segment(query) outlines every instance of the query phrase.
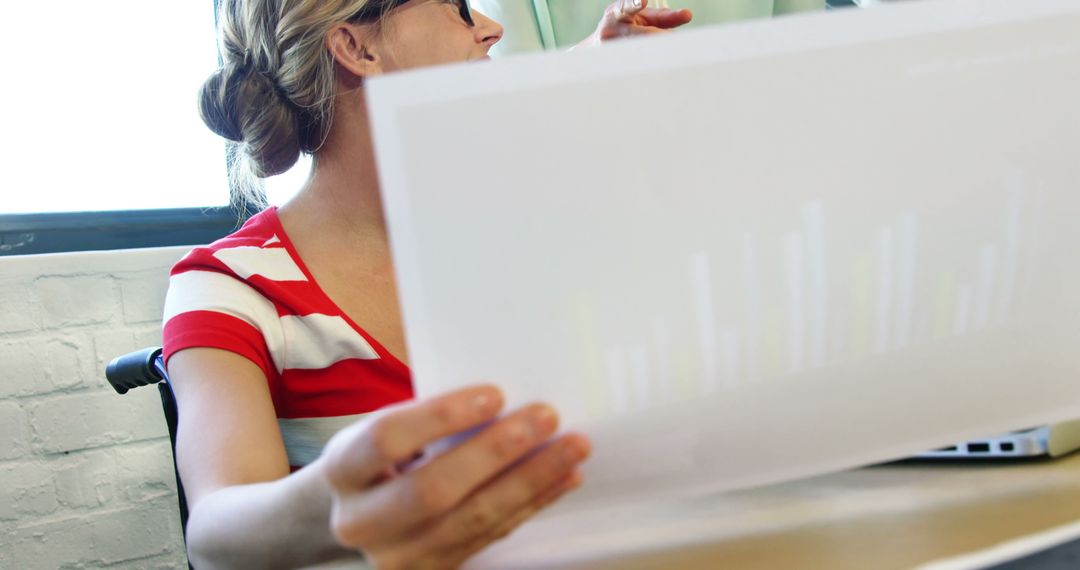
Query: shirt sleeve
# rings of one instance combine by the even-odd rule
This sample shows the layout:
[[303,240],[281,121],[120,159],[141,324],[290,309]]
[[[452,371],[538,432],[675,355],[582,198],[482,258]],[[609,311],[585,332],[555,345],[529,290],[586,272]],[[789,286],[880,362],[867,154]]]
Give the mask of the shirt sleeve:
[[252,361],[263,371],[268,380],[275,379],[277,370],[273,356],[273,347],[280,335],[280,323],[275,306],[251,286],[235,276],[208,269],[179,266],[173,270],[166,296],[163,320],[163,354],[166,366],[170,357],[183,349],[201,347],[217,348],[235,353]]

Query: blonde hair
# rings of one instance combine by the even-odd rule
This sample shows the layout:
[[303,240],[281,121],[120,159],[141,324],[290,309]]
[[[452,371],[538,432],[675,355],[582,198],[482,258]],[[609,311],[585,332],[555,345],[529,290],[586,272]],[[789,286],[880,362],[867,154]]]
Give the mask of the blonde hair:
[[333,25],[350,19],[368,4],[380,0],[221,0],[218,11],[219,45],[222,64],[203,84],[199,99],[200,116],[212,131],[230,141],[227,162],[233,203],[242,206],[266,206],[261,179],[285,172],[297,162],[301,153],[314,154],[325,141],[332,121],[335,89],[335,71],[333,58],[325,46],[324,37]]

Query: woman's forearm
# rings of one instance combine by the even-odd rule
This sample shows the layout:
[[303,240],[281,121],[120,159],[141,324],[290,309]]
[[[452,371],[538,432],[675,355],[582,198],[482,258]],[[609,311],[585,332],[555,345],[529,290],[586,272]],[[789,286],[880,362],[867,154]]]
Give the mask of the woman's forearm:
[[317,462],[282,479],[272,482],[226,487],[206,495],[191,510],[187,527],[188,555],[193,566],[200,569],[235,568],[295,568],[359,554],[344,549],[336,543],[329,528],[330,494]]

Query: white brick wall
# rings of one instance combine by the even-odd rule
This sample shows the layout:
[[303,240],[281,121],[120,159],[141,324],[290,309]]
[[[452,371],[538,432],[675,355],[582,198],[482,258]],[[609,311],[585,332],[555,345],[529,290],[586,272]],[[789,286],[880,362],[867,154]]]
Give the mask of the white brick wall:
[[156,249],[0,258],[0,568],[33,570],[67,568],[173,569],[186,567],[168,437],[156,389],[142,388],[120,397],[104,380],[104,367],[114,356],[160,343],[160,318],[168,269],[188,248]]

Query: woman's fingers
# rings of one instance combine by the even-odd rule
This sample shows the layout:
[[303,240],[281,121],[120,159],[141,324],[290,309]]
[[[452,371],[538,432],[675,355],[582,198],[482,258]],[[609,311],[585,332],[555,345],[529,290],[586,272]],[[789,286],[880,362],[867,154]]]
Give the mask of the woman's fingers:
[[618,0],[608,8],[616,21],[625,22],[631,22],[637,14],[646,8],[648,0]]
[[636,23],[640,25],[645,26],[662,29],[670,29],[678,27],[688,23],[692,20],[692,12],[687,9],[676,10],[668,9],[649,9],[642,10],[637,14]]
[[413,533],[418,528],[446,514],[508,467],[548,440],[557,428],[557,417],[552,407],[542,404],[533,404],[516,411],[486,427],[473,437],[406,474],[392,479],[371,489],[366,493],[339,502],[338,513],[342,522],[348,520],[352,535],[368,541],[391,542]]
[[456,566],[492,543],[505,537],[539,511],[581,485],[583,477],[577,467],[588,455],[590,450],[589,442],[581,435],[571,434],[562,437],[503,474],[495,481],[475,494],[422,535],[407,537],[397,548],[411,548],[420,547],[446,566]]
[[462,563],[491,544],[507,536],[539,511],[581,485],[583,477],[579,471],[575,471],[547,490],[537,501],[514,513],[485,535],[474,537],[467,542],[459,544],[449,550],[440,551],[439,559],[455,561],[448,566],[456,566]]
[[569,474],[512,516],[508,518],[490,531],[476,550],[482,548],[488,544],[506,537],[515,529],[541,510],[555,502],[566,494],[580,487],[583,482],[582,472],[576,469]]
[[530,516],[580,484],[580,474],[577,469],[590,453],[590,444],[583,435],[569,434],[561,437],[502,474],[495,480],[470,496],[432,528],[424,540],[437,550],[453,549],[461,547],[472,548],[478,541],[480,547],[504,536]]
[[[588,440],[575,433],[550,441],[559,423],[554,409],[544,404],[533,404],[495,420],[504,400],[496,388],[485,386],[464,390],[390,410],[371,421],[348,429],[332,439],[322,459],[334,496],[330,525],[339,542],[381,557],[407,554],[398,547],[407,543],[411,545],[406,551],[416,553],[415,546],[444,560],[458,553],[463,558],[505,535],[537,511],[581,483],[576,468],[590,452]],[[432,442],[484,424],[475,436],[398,477],[385,476]]]
[[325,453],[329,480],[338,491],[366,489],[374,479],[384,476],[387,470],[412,459],[429,444],[437,440],[469,429],[494,419],[502,408],[504,402],[501,392],[493,386],[477,386],[456,391],[427,400],[407,404],[382,413],[372,420],[351,426],[337,435],[328,443]]
[[683,25],[691,21],[692,13],[687,9],[677,10],[662,8],[648,8],[648,0],[621,0],[609,6],[605,12],[597,31],[598,36],[601,41],[636,35],[650,34],[669,30]]

